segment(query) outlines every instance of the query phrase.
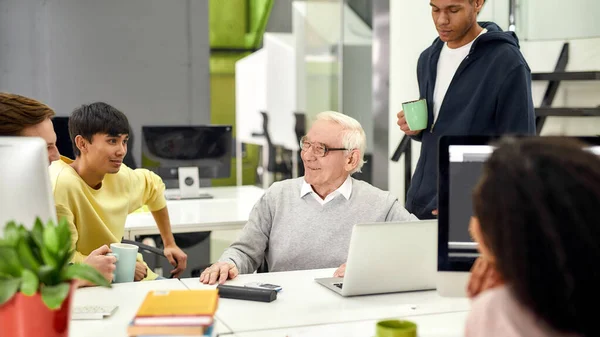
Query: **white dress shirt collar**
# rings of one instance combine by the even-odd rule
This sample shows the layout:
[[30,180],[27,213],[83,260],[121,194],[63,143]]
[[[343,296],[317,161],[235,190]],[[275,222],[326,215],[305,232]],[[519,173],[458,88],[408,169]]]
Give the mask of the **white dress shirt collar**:
[[304,180],[302,184],[300,196],[301,198],[308,194],[312,194],[315,199],[322,205],[323,205],[332,200],[338,195],[340,194],[346,198],[347,201],[350,197],[352,192],[352,179],[349,175],[342,185],[337,189],[328,195],[323,199],[314,191],[311,185]]

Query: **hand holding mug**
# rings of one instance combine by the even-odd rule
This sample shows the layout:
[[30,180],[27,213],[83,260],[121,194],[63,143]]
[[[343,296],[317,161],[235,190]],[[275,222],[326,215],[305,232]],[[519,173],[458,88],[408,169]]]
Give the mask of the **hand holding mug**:
[[400,128],[406,135],[411,136],[417,135],[422,131],[420,130],[413,131],[409,128],[405,115],[404,110],[400,110],[402,111],[398,112],[397,117],[398,119],[397,124]]

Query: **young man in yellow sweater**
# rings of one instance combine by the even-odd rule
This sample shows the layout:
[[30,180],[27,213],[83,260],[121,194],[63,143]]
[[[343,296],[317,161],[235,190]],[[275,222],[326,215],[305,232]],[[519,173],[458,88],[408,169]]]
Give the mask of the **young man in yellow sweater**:
[[[164,254],[175,268],[171,273],[176,278],[186,269],[187,256],[176,244],[172,235],[164,191],[165,187],[160,177],[145,169],[131,169],[122,164],[127,150],[127,143],[130,131],[127,117],[120,111],[105,103],[98,102],[82,106],[76,109],[69,118],[69,130],[75,156],[75,161],[63,157],[51,164],[50,171],[58,217],[66,217],[71,227],[73,244],[75,248],[74,262],[81,261],[96,248],[106,244],[120,242],[123,235],[127,215],[144,205],[148,206],[158,226],[164,245]],[[147,268],[139,253],[136,267],[135,280],[148,279],[156,279],[157,275]]]

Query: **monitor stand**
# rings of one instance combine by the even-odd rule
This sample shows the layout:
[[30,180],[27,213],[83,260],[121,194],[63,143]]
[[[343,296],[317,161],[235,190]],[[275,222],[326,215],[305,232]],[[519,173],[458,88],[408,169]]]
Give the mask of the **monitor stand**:
[[214,198],[214,196],[210,194],[206,193],[199,193],[199,192],[195,195],[187,196],[183,196],[179,194],[175,195],[167,195],[166,198],[168,200],[181,200],[200,199],[210,199]]
[[176,195],[168,195],[166,198],[169,200],[178,200],[201,199],[210,199],[214,197],[207,193],[200,193],[199,174],[198,167],[179,167],[178,171],[179,189],[180,193]]

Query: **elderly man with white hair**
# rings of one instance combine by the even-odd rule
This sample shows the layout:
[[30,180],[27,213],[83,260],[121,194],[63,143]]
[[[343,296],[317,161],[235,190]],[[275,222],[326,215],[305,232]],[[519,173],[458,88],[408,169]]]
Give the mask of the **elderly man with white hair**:
[[199,282],[213,284],[235,278],[240,273],[253,273],[261,264],[265,258],[270,271],[280,271],[340,267],[336,274],[342,275],[347,255],[352,228],[357,223],[396,221],[413,221],[418,219],[401,206],[396,197],[363,181],[352,179],[351,174],[359,172],[364,163],[363,157],[366,147],[366,134],[357,120],[337,112],[323,112],[318,114],[308,133],[301,139],[301,155],[305,170],[305,176],[274,183],[255,205],[239,238],[223,253],[218,262],[203,271]]

